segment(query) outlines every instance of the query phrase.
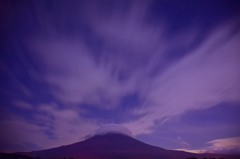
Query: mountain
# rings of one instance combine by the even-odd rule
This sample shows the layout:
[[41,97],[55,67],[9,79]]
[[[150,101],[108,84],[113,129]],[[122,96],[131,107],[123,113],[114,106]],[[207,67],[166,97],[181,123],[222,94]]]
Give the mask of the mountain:
[[70,159],[68,158],[81,159],[188,159],[196,159],[194,158],[203,159],[204,157],[209,158],[213,158],[213,157],[217,159],[221,158],[228,159],[235,159],[240,158],[240,156],[228,155],[206,154],[199,154],[189,153],[181,151],[168,150],[161,148],[149,145],[139,141],[131,137],[125,135],[114,133],[110,133],[103,135],[97,135],[83,141],[69,145],[59,147],[55,148],[38,151],[27,152],[22,154],[36,158],[62,159],[65,158]]

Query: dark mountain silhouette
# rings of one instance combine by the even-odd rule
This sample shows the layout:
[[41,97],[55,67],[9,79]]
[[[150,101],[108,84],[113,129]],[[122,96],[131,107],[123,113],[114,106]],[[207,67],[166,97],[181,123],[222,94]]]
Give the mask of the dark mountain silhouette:
[[228,155],[206,154],[199,154],[189,153],[181,151],[168,150],[161,148],[149,145],[139,141],[131,137],[125,135],[114,133],[111,133],[103,135],[97,135],[90,138],[84,141],[83,141],[69,145],[59,147],[55,148],[38,151],[27,152],[25,153],[20,153],[25,155],[30,156],[34,158],[47,158],[56,159],[61,158],[61,159],[65,158],[70,159],[68,158],[81,159],[177,159],[204,158],[204,157],[208,158],[213,157],[217,159],[221,158],[228,159],[239,159],[240,156]]

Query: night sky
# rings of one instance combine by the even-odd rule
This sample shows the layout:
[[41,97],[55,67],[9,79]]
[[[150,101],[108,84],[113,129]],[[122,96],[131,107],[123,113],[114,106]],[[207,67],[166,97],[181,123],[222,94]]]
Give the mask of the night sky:
[[101,131],[112,126],[119,131],[128,129],[133,137],[146,143],[168,149],[175,149],[198,152],[240,153],[240,0],[158,0],[154,1],[148,0],[41,0],[0,0],[0,151],[6,152],[39,150],[68,144],[84,140],[98,131],[100,126]]

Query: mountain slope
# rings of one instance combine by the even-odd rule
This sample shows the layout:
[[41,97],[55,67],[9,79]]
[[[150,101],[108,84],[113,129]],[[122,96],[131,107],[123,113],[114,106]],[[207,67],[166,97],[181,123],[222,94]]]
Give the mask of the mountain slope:
[[30,152],[24,154],[30,155],[34,157],[49,158],[64,158],[87,159],[184,159],[192,157],[202,158],[205,157],[215,157],[219,158],[219,157],[227,159],[227,158],[232,159],[236,157],[232,156],[230,157],[225,155],[204,155],[190,153],[179,151],[168,150],[146,144],[128,136],[120,134],[112,133],[113,134],[100,135],[94,136],[84,141],[68,145],[50,149]]

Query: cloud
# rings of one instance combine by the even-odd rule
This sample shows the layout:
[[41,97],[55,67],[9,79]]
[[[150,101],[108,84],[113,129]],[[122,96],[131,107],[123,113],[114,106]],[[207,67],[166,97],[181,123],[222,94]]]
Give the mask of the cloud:
[[240,137],[232,137],[228,138],[224,138],[213,140],[206,143],[209,145],[211,145],[201,149],[193,149],[189,148],[177,149],[176,150],[184,151],[194,153],[213,153],[228,154],[239,153],[240,151]]
[[121,125],[117,124],[107,124],[105,125],[104,125],[100,127],[95,131],[94,135],[101,135],[109,133],[118,133],[123,134],[128,136],[132,136],[131,132],[125,127]]
[[151,81],[152,85],[147,94],[146,97],[150,104],[137,111],[136,113],[148,112],[143,118],[137,121],[127,123],[126,126],[134,128],[133,133],[143,132],[147,133],[152,132],[151,128],[153,128],[156,123],[154,122],[160,123],[169,117],[180,114],[186,111],[196,109],[203,109],[211,107],[222,102],[234,102],[238,103],[240,94],[239,82],[240,76],[238,72],[238,69],[240,65],[239,59],[238,44],[237,44],[240,39],[239,33],[235,34],[234,36],[228,37],[232,29],[228,26],[223,26],[213,33],[197,48],[188,55],[176,62],[172,64],[160,74]]
[[[20,145],[21,149],[12,150],[12,147],[8,150],[7,147],[3,147],[1,151],[26,151],[39,149],[43,149],[56,147],[60,145],[70,144],[84,139],[84,137],[98,128],[98,124],[94,121],[84,119],[80,117],[78,113],[74,110],[70,109],[61,109],[55,104],[47,104],[43,105],[38,105],[36,112],[32,112],[33,118],[30,120],[22,117],[18,115],[12,115],[5,119],[0,121],[0,126],[5,131],[1,132],[0,139],[2,144],[9,145]],[[33,147],[30,145],[36,145]]]
[[[13,117],[3,120],[0,121],[0,125],[3,131],[2,130],[0,138],[1,142],[1,151],[21,151],[32,150],[35,148],[26,146],[27,143],[31,143],[36,144],[40,147],[44,145],[45,146],[47,146],[48,137],[44,133],[44,128],[19,117]],[[20,149],[13,149],[16,145],[20,145]],[[5,145],[11,145],[10,148],[9,148]],[[2,145],[4,145],[7,147],[2,147]]]
[[224,138],[213,140],[208,142],[208,144],[210,144],[209,148],[208,149],[209,152],[214,152],[231,153],[235,152],[239,153],[240,151],[240,137],[231,137],[229,138]]
[[114,80],[112,78],[109,70],[103,66],[96,64],[89,54],[90,51],[83,48],[87,46],[81,46],[80,42],[75,41],[75,45],[73,42],[66,40],[60,41],[56,39],[54,41],[50,41],[46,40],[42,41],[43,45],[38,40],[38,45],[37,50],[40,50],[39,58],[43,59],[44,64],[48,67],[48,71],[45,75],[45,80],[49,83],[52,88],[53,93],[57,99],[66,103],[75,103],[73,104],[84,102],[91,104],[98,104],[105,105],[105,107],[111,107],[116,106],[120,99],[121,95],[124,95],[127,91],[127,86],[122,86]]
[[188,152],[192,153],[196,153],[201,154],[202,153],[206,153],[206,150],[198,149],[200,150],[196,149],[198,150],[192,149],[175,149],[175,150]]
[[21,109],[30,110],[34,109],[33,108],[33,106],[27,102],[23,101],[19,101],[21,100],[17,101],[14,101],[13,104],[17,107]]
[[[186,31],[178,32],[173,36],[166,37],[165,33],[167,29],[164,21],[158,23],[154,25],[150,23],[146,23],[146,18],[149,8],[144,5],[134,5],[125,11],[129,14],[121,14],[123,10],[112,11],[111,16],[103,12],[99,6],[92,4],[87,7],[100,9],[100,12],[83,10],[82,14],[87,16],[89,20],[84,19],[84,24],[90,28],[87,33],[79,29],[80,37],[72,35],[68,35],[64,32],[58,32],[56,26],[47,20],[45,20],[53,34],[33,34],[27,44],[32,56],[39,64],[45,68],[44,75],[44,80],[48,83],[55,98],[65,105],[78,105],[82,103],[86,103],[101,107],[105,109],[113,109],[119,106],[122,97],[137,91],[142,102],[139,107],[132,112],[144,116],[137,120],[125,121],[123,124],[131,130],[135,135],[145,133],[151,133],[155,125],[166,121],[172,116],[178,115],[192,109],[202,109],[211,107],[219,103],[228,101],[233,102],[239,102],[240,91],[239,84],[240,77],[238,70],[240,64],[239,59],[239,47],[238,43],[240,39],[239,32],[232,33],[236,26],[235,22],[228,22],[207,35],[202,43],[195,44],[201,33],[198,26],[192,24],[192,28]],[[68,20],[63,18],[60,24],[63,28]],[[75,20],[76,24],[83,24],[81,20]],[[176,58],[176,55],[181,54],[184,54]],[[40,16],[39,21],[44,21]],[[43,7],[43,12],[47,12]]]
[[45,129],[46,134],[47,134],[51,141],[51,145],[49,145],[49,141],[43,144],[45,144],[46,145],[41,145],[41,147],[54,147],[60,145],[73,143],[74,142],[83,140],[84,137],[90,133],[88,132],[93,132],[98,126],[97,122],[90,119],[85,119],[80,116],[81,112],[71,109],[66,109],[68,108],[62,109],[58,108],[57,105],[52,104],[44,105],[39,106],[38,111],[39,111],[37,115],[36,114],[36,119],[39,123],[38,124],[42,125]]
[[[128,94],[136,93],[140,102],[132,109],[127,109],[138,118],[125,119],[120,123],[129,129],[135,135],[152,133],[157,126],[169,120],[172,116],[176,116],[190,110],[206,109],[223,102],[239,103],[240,89],[240,76],[239,72],[240,64],[239,43],[240,35],[235,22],[230,21],[203,34],[201,26],[191,23],[187,29],[176,31],[170,34],[167,21],[163,20],[155,21],[149,18],[151,3],[133,1],[130,5],[114,3],[111,7],[103,7],[102,3],[83,2],[70,2],[65,5],[52,3],[56,8],[52,10],[42,2],[37,2],[31,7],[19,7],[20,17],[22,21],[24,30],[29,27],[36,26],[24,35],[22,44],[26,55],[39,70],[34,73],[34,80],[38,79],[47,86],[47,91],[51,96],[49,100],[59,104],[36,102],[34,109],[32,122],[18,116],[10,120],[1,122],[7,130],[13,130],[19,125],[16,132],[27,135],[20,142],[26,141],[39,144],[37,146],[46,148],[77,141],[82,137],[96,129],[100,123],[96,120],[86,119],[81,115],[81,105],[90,105],[104,110],[111,109],[121,110],[121,101]],[[26,110],[32,107],[18,99],[14,104],[18,107]],[[34,93],[34,87],[24,89],[20,87],[29,99]],[[39,134],[41,141],[35,139]],[[12,125],[9,129],[5,123]],[[10,139],[7,133],[6,139]]]

